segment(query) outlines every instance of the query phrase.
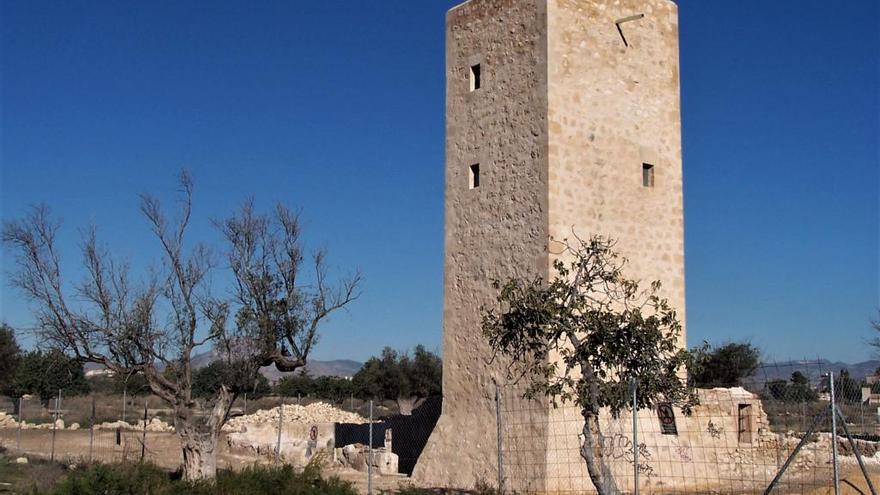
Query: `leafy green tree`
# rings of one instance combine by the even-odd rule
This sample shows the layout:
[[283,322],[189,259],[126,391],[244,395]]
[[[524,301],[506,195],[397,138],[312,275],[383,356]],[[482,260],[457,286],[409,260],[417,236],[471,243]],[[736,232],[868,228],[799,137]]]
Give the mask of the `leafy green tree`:
[[397,401],[400,414],[411,414],[413,408],[423,399],[441,393],[442,369],[442,362],[438,356],[426,350],[424,346],[420,345],[415,348],[414,356],[410,358],[407,354],[396,351],[389,347],[385,347],[380,356],[370,358],[354,376],[352,385],[356,394],[363,398],[372,398]]
[[835,377],[835,394],[837,402],[841,402],[856,403],[861,401],[861,383],[851,377],[849,371],[846,369],[842,369]]
[[284,377],[277,382],[275,388],[275,392],[279,395],[287,397],[308,396],[335,401],[341,401],[353,394],[354,390],[353,384],[351,380],[342,377],[330,376],[323,376],[315,378],[303,373],[300,373],[292,376]]
[[21,355],[21,350],[17,344],[14,329],[5,323],[0,323],[0,393],[11,396],[10,389]]
[[276,394],[286,397],[308,396],[315,393],[315,386],[314,379],[306,373],[298,373],[283,377],[277,381],[274,390]]
[[386,399],[393,400],[403,394],[409,394],[409,385],[406,379],[400,362],[401,357],[396,350],[386,346],[382,351],[380,356],[368,359],[357,373],[353,376],[353,384],[355,389],[362,398]]
[[246,370],[221,360],[216,360],[196,370],[193,374],[192,392],[195,397],[208,398],[213,397],[222,386],[226,386],[237,394],[247,393],[249,398],[257,399],[266,395],[272,391],[267,378],[261,374],[253,375]]
[[795,371],[791,376],[790,381],[779,379],[768,381],[766,385],[766,395],[775,400],[786,402],[810,402],[818,400],[818,395],[814,389],[810,386],[809,379],[799,371]]
[[812,402],[818,400],[818,394],[810,384],[809,378],[799,371],[796,371],[791,374],[789,396],[791,401],[798,402]]
[[660,402],[678,404],[688,414],[698,398],[679,377],[688,361],[688,353],[680,348],[681,327],[674,309],[659,295],[660,283],[656,281],[643,291],[637,282],[626,278],[622,271],[625,261],[614,252],[614,242],[594,235],[590,240],[563,241],[560,255],[554,262],[555,278],[549,282],[542,279],[496,281],[498,308],[484,309],[482,328],[493,350],[504,358],[513,379],[525,379],[528,384],[527,397],[547,396],[553,402],[571,402],[579,408],[584,421],[580,452],[593,485],[600,495],[619,492],[601,445],[600,410],[606,406],[615,415],[631,406],[631,382],[637,379],[639,408],[653,408]]
[[17,397],[27,394],[38,395],[44,404],[48,405],[51,399],[56,398],[60,389],[63,396],[75,396],[89,393],[90,389],[80,362],[67,356],[56,350],[45,352],[38,350],[23,354],[19,362],[10,389],[11,395]]
[[435,354],[429,351],[422,345],[417,345],[412,359],[409,363],[409,367],[406,372],[411,384],[412,393],[417,396],[423,398],[440,395],[442,392],[442,359]]
[[314,388],[313,396],[320,398],[329,399],[335,401],[340,401],[351,395],[353,391],[352,381],[344,378],[333,376],[322,376],[313,380]]
[[689,368],[689,373],[693,386],[700,388],[725,387],[741,386],[744,379],[750,376],[760,366],[760,350],[751,344],[743,342],[744,343],[728,343],[716,348],[707,343],[691,350],[693,362]]
[[766,385],[767,393],[769,397],[775,400],[786,401],[788,397],[789,389],[789,385],[787,381],[783,379],[775,379],[767,382]]

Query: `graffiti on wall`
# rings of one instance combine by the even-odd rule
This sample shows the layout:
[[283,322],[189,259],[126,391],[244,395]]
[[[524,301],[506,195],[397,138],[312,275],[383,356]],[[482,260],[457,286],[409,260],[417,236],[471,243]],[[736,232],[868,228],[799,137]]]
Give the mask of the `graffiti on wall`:
[[684,462],[692,462],[691,451],[690,446],[685,445],[681,445],[676,447],[675,451],[680,460]]
[[707,431],[711,437],[716,439],[720,438],[724,431],[722,427],[717,427],[711,419],[710,419],[707,426]]
[[[621,433],[615,433],[601,438],[601,449],[603,456],[614,460],[631,464],[634,462],[633,444],[631,439],[627,436]],[[652,476],[654,471],[649,462],[652,456],[645,443],[638,443],[639,466],[638,464],[639,472],[647,476]]]

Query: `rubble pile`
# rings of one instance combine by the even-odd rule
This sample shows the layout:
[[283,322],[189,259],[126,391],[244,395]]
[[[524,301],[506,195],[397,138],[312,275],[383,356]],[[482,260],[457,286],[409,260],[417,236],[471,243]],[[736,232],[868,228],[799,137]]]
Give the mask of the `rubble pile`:
[[[157,418],[151,418],[146,424],[146,431],[151,432],[173,432],[175,431],[174,427],[167,423]],[[144,421],[140,419],[134,427],[137,430],[144,430]]]
[[[137,423],[133,424],[123,421],[106,422],[94,425],[96,430],[117,430],[115,429],[142,431],[144,430],[144,420],[138,420]],[[175,431],[173,426],[157,418],[152,418],[146,422],[146,431],[151,432],[171,432]]]
[[[369,421],[357,414],[339,409],[329,404],[318,402],[306,406],[296,405],[283,405],[283,415],[282,419],[284,423],[348,423],[361,424]],[[224,427],[224,431],[231,432],[239,432],[245,430],[247,425],[260,424],[278,424],[280,407],[276,407],[268,410],[259,410],[252,414],[230,418]]]
[[14,416],[9,415],[5,412],[0,411],[0,428],[15,428],[19,425]]

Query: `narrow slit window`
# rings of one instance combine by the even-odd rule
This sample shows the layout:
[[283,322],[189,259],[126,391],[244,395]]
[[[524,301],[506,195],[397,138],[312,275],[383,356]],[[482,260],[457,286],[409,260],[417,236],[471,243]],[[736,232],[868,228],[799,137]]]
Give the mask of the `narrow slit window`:
[[645,163],[642,163],[642,183],[643,187],[654,187],[654,165]]
[[470,67],[470,91],[474,91],[481,88],[481,69],[480,64],[475,64]]
[[751,404],[738,404],[738,443],[752,443],[752,408]]
[[480,186],[480,169],[479,164],[474,164],[469,167],[469,188],[472,189],[476,188]]

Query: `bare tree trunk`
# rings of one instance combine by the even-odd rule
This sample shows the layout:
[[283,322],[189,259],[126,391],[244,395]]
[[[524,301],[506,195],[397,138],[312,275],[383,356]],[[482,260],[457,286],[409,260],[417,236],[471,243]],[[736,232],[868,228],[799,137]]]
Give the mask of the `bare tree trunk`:
[[190,481],[216,478],[216,451],[219,435],[219,428],[212,428],[210,422],[203,417],[196,417],[187,412],[188,419],[184,420],[178,414],[175,423],[175,428],[180,439],[183,457],[183,479]]
[[582,413],[584,418],[583,435],[584,439],[580,452],[586,463],[589,476],[599,495],[617,495],[619,491],[608,465],[605,461],[602,449],[602,436],[600,431],[598,414],[583,408]]
[[180,439],[183,457],[183,478],[188,481],[205,480],[212,480],[216,478],[217,466],[217,448],[222,426],[225,422],[234,397],[223,388],[219,393],[209,414],[196,415],[190,406],[175,406],[175,428]]
[[210,433],[204,434],[192,431],[180,434],[183,457],[183,478],[188,481],[208,479],[214,479],[216,476],[216,448],[218,436]]

